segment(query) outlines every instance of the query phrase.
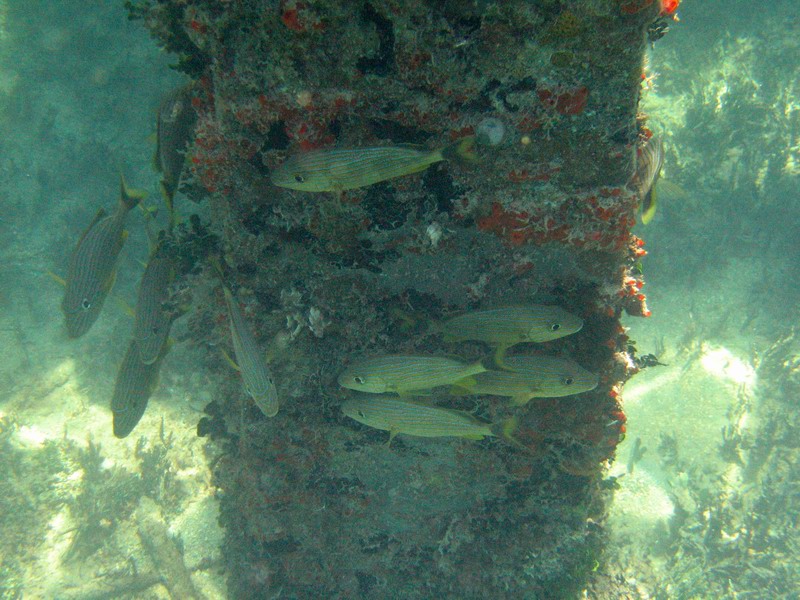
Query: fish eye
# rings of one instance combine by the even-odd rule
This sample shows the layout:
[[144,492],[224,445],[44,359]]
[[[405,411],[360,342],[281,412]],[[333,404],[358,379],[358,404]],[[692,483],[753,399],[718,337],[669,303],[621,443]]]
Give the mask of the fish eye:
[[558,323],[552,323],[550,327],[551,331],[558,331],[560,328],[562,326]]
[[84,298],[81,303],[82,309],[87,310],[91,308],[92,304],[87,298]]
[[562,380],[562,381],[564,385],[571,385],[574,383],[574,379],[572,377],[568,376]]
[[305,182],[305,178],[300,174],[296,174],[295,173],[294,178],[297,183],[303,183]]
[[354,376],[353,378],[354,382],[360,385],[362,385],[365,383],[365,379],[362,377],[358,376]]

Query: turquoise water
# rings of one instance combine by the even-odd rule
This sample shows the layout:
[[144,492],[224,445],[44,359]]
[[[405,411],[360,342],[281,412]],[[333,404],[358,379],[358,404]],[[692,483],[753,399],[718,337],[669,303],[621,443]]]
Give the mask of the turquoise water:
[[[149,254],[144,212],[132,211],[116,283],[93,330],[77,340],[67,339],[59,306],[70,253],[99,208],[114,210],[120,172],[131,185],[149,192],[144,204],[156,210],[153,230],[166,229],[167,218],[152,161],[157,110],[166,94],[188,79],[171,67],[177,59],[158,48],[140,21],[129,21],[123,3],[21,2],[0,2],[0,181],[3,215],[0,225],[0,339],[5,350],[0,372],[0,587],[3,598],[174,597],[454,597],[516,597],[667,598],[794,598],[800,581],[797,558],[798,393],[798,235],[800,156],[800,14],[789,0],[760,11],[749,3],[684,1],[668,34],[649,48],[641,109],[667,148],[660,205],[652,222],[635,228],[650,253],[641,262],[651,319],[622,317],[641,356],[652,352],[661,363],[632,377],[623,392],[627,431],[614,462],[589,475],[569,473],[558,480],[564,489],[613,490],[598,512],[579,505],[557,514],[574,529],[524,523],[538,546],[514,547],[521,522],[496,516],[545,498],[546,478],[515,479],[499,508],[487,501],[496,491],[488,473],[500,468],[523,473],[529,463],[495,442],[481,442],[482,456],[463,440],[418,441],[402,436],[385,449],[386,435],[349,422],[338,413],[339,397],[284,389],[284,421],[267,422],[242,392],[239,380],[219,355],[226,323],[224,305],[213,276],[196,265],[181,283],[191,290],[193,313],[176,321],[156,392],[134,433],[121,441],[112,435],[109,402],[131,332],[138,281]],[[325,382],[337,374],[312,361],[315,339],[332,355],[341,328],[381,326],[370,322],[343,324],[323,306],[314,314],[299,274],[295,287],[264,293],[273,278],[285,277],[263,253],[249,265],[238,264],[238,298],[265,330],[256,332],[269,357],[284,353],[276,372],[285,381]],[[218,234],[238,221],[263,239],[267,210],[259,204],[232,217],[213,202],[191,203],[180,193],[179,219],[195,213]],[[352,234],[348,224],[333,220],[329,230],[312,223],[328,255],[346,254],[338,243]],[[238,486],[269,498],[268,511],[236,520]],[[452,226],[441,217],[416,251],[426,257],[447,241]],[[405,318],[414,335],[424,331],[425,304],[409,295]],[[539,573],[565,571],[577,564],[572,588],[562,576],[543,594]],[[387,213],[408,211],[408,198],[393,204],[378,193],[364,201]],[[603,526],[602,543],[586,546],[566,538],[575,530],[592,530]],[[366,532],[357,551],[342,542],[332,524]],[[453,263],[448,271],[454,297],[472,266]],[[233,234],[222,252],[234,257],[244,246],[261,242]],[[494,419],[496,409],[466,400],[452,406]],[[275,3],[272,19],[294,27],[291,5]],[[421,522],[434,536],[412,548],[410,531]],[[549,10],[580,12],[580,2],[540,2]],[[293,196],[282,205],[305,215],[307,199]],[[300,497],[298,470],[317,486]],[[492,282],[475,277],[473,289],[497,293]],[[592,355],[569,340],[555,350]],[[418,564],[418,570],[392,574],[392,565]],[[346,577],[329,565],[357,565]],[[197,437],[199,421],[218,434]],[[378,336],[362,343],[367,350],[382,347]],[[510,559],[511,551],[524,553],[524,568]],[[426,276],[399,268],[397,279]],[[239,472],[232,456],[252,461]],[[306,243],[286,233],[281,244]],[[307,457],[326,456],[325,470]],[[473,495],[487,499],[476,514]],[[233,189],[229,206],[243,202]],[[395,137],[412,134],[386,127]],[[333,287],[330,296],[352,292]]]

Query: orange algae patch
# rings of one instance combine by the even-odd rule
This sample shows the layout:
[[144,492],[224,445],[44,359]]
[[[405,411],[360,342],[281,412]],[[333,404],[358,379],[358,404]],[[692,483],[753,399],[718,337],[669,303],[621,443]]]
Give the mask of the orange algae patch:
[[672,14],[676,11],[680,4],[680,0],[661,0],[661,7],[660,16],[667,16]]
[[479,230],[492,232],[508,241],[514,245],[521,245],[527,241],[532,233],[527,229],[529,225],[529,214],[525,212],[506,211],[499,202],[492,203],[492,214],[477,220],[477,226]]

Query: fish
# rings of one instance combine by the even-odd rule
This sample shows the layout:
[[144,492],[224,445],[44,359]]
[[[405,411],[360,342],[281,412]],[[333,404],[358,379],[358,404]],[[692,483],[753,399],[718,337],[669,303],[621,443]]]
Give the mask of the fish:
[[463,389],[457,381],[450,393],[458,395],[462,392],[471,395],[490,395],[511,397],[514,404],[523,405],[533,398],[541,397],[552,398],[579,394],[594,389],[598,384],[598,376],[586,370],[570,359],[548,356],[538,355],[536,356],[514,356],[505,358],[503,366],[505,370],[492,370],[475,375]]
[[471,136],[462,139],[451,145],[433,151],[414,146],[399,145],[391,146],[322,149],[292,156],[271,173],[271,181],[276,186],[305,192],[337,192],[364,187],[383,181],[423,171],[437,162],[453,159],[468,161],[477,160],[474,152],[475,138]]
[[121,439],[129,435],[138,423],[145,412],[148,402],[158,385],[159,373],[162,361],[167,352],[168,343],[163,345],[155,361],[148,364],[144,363],[141,359],[138,345],[135,340],[131,340],[118,371],[111,403],[111,408],[113,416],[113,432],[114,436]]
[[165,304],[169,298],[169,289],[176,276],[177,260],[168,244],[163,241],[156,246],[151,255],[141,279],[134,316],[134,329],[133,338],[137,345],[141,361],[146,364],[151,364],[156,361],[163,346],[166,342],[172,320],[172,310]]
[[451,342],[474,340],[485,342],[497,346],[495,361],[501,367],[505,352],[510,346],[527,342],[542,343],[570,335],[580,331],[583,326],[583,320],[558,306],[530,304],[532,305],[493,308],[468,312],[452,318],[443,323],[440,328],[445,340]]
[[104,302],[115,281],[117,260],[127,236],[124,226],[127,215],[146,196],[143,192],[129,188],[121,176],[119,205],[116,211],[109,215],[102,208],[81,236],[71,256],[65,283],[65,294],[61,304],[69,337],[77,338],[85,334],[97,320]]
[[420,437],[458,437],[477,440],[500,435],[515,445],[520,445],[513,437],[512,433],[516,426],[516,419],[510,419],[498,425],[479,420],[468,412],[434,406],[420,402],[383,395],[358,395],[345,401],[342,406],[342,412],[347,416],[367,426],[390,432],[389,444],[397,434],[402,434]]
[[652,219],[657,209],[657,201],[656,184],[659,179],[665,156],[664,144],[660,138],[652,136],[638,150],[636,171],[633,178],[633,183],[641,202],[642,210],[642,222],[647,225]]
[[197,115],[192,103],[193,84],[188,84],[172,90],[159,107],[157,118],[156,147],[154,159],[154,165],[157,171],[162,174],[161,188],[171,219],[173,214],[173,200],[181,181],[181,175],[184,164],[187,144],[193,139],[196,123]]
[[469,377],[488,369],[482,362],[469,363],[457,358],[435,356],[385,355],[358,360],[341,373],[337,382],[343,387],[358,391],[372,393],[395,393],[403,395],[414,391],[427,390],[461,381],[467,386]]
[[260,351],[252,332],[242,314],[237,301],[233,293],[224,281],[220,263],[215,258],[212,263],[220,279],[226,302],[231,336],[235,359],[233,366],[240,371],[245,391],[252,399],[261,412],[267,417],[274,417],[279,411],[279,402],[278,391],[269,368],[266,363],[263,353]]

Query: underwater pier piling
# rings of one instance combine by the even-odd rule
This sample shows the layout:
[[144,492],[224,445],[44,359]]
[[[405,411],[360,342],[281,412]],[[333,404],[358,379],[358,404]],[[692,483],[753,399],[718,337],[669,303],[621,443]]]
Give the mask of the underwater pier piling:
[[[635,370],[620,314],[649,315],[634,266],[646,253],[632,232],[639,200],[631,186],[637,147],[649,135],[637,113],[648,27],[672,14],[678,3],[658,0],[510,0],[506,2],[273,0],[127,2],[132,17],[142,19],[159,43],[180,57],[179,67],[196,81],[192,102],[199,118],[188,156],[188,193],[209,207],[209,228],[220,236],[222,253],[249,320],[269,354],[283,406],[270,420],[251,407],[244,409],[238,376],[220,359],[216,367],[222,380],[215,410],[237,441],[234,454],[217,463],[215,477],[221,491],[231,598],[268,597],[281,588],[285,597],[402,598],[571,598],[585,586],[600,557],[607,492],[602,483],[603,467],[626,432],[620,389]],[[348,420],[337,408],[347,396],[336,380],[344,366],[363,354],[455,353],[476,361],[487,353],[481,343],[446,344],[430,325],[460,310],[529,303],[560,305],[586,322],[580,333],[524,350],[567,356],[601,377],[596,390],[565,398],[534,399],[519,410],[497,400],[452,399],[449,404],[493,421],[518,416],[517,438],[531,451],[527,454],[496,441],[418,440],[401,436],[386,448],[384,435]],[[290,155],[321,148],[416,144],[434,150],[469,136],[477,137],[478,162],[444,160],[423,172],[338,194],[296,192],[270,184],[270,173]],[[195,344],[216,346],[226,335],[221,296],[210,290],[191,318]],[[183,215],[195,208],[183,201],[178,209]]]

